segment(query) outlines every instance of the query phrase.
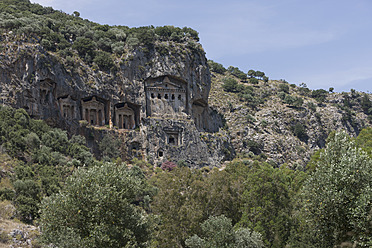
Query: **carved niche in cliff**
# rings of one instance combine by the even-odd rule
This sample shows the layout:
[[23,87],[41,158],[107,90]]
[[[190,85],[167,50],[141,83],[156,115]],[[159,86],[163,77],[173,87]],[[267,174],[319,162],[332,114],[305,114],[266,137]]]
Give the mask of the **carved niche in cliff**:
[[94,125],[101,126],[106,124],[106,120],[109,120],[108,113],[109,115],[108,103],[107,101],[103,99],[96,96],[90,96],[92,97],[83,98],[81,101],[82,115],[81,115],[83,120],[86,120],[89,124]]
[[194,101],[192,105],[192,115],[196,126],[198,130],[204,130],[206,129],[205,122],[206,119],[205,116],[207,108],[207,104],[204,100],[200,99],[195,101]]
[[47,119],[54,115],[55,100],[56,84],[53,80],[47,78],[37,82],[35,87],[29,88],[31,89],[26,89],[21,93],[19,102],[19,106],[23,108],[27,111],[29,115],[35,118],[40,118]]
[[169,145],[177,146],[182,144],[182,129],[178,127],[166,127],[163,129],[166,134],[166,143]]
[[125,102],[124,103],[120,103],[115,105],[115,118],[114,122],[116,126],[120,129],[133,129],[139,126],[140,114],[140,105],[132,104],[134,103]]
[[145,83],[146,101],[146,108],[147,116],[159,117],[170,116],[181,116],[189,113],[187,108],[188,104],[187,83],[180,79],[169,76],[162,76],[160,77],[147,79]]
[[51,104],[55,97],[55,82],[50,79],[43,79],[45,80],[40,80],[40,86],[39,95],[39,99],[41,104]]
[[58,101],[61,114],[64,118],[68,120],[72,120],[77,119],[77,104],[76,100],[72,99],[70,95],[66,96],[60,97],[59,96]]

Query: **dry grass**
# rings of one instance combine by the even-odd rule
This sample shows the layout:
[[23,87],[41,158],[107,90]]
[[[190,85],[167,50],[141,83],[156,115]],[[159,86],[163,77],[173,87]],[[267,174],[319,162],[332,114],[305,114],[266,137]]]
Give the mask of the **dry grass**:
[[[24,224],[17,220],[10,220],[0,219],[0,232],[8,234],[15,229],[19,229],[20,230],[24,233],[28,232],[29,234],[28,238],[31,238],[33,241],[39,234],[38,230],[32,230],[36,228],[35,227],[28,225]],[[3,243],[0,242],[0,248],[11,247],[12,243],[12,239],[13,238],[9,237],[9,241],[7,244]],[[19,247],[30,247],[30,246],[24,243],[20,246],[16,246]],[[23,239],[22,242],[25,242],[25,239]]]
[[0,242],[0,248],[6,248],[11,247],[11,244],[5,244]]

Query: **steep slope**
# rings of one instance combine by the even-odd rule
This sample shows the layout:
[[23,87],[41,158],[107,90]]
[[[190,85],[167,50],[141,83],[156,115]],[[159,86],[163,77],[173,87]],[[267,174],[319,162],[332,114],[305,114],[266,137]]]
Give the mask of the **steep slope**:
[[[364,93],[352,91],[351,93],[332,93],[322,90],[311,91],[304,85],[298,86],[289,84],[283,80],[270,80],[266,83],[262,80],[251,84],[249,80],[241,81],[229,72],[221,73],[213,72],[212,77],[212,86],[209,98],[209,104],[224,115],[231,140],[236,152],[245,157],[259,156],[263,159],[269,161],[276,166],[286,163],[295,168],[303,168],[312,153],[316,150],[324,147],[326,138],[331,131],[345,130],[352,136],[357,136],[363,127],[371,126],[372,96]],[[227,79],[233,79],[236,83],[236,88],[228,87]]]
[[[176,28],[172,26],[158,27],[129,28],[124,26],[115,26],[101,25],[81,19],[77,14],[73,16],[23,0],[8,0],[0,5],[2,20],[0,27],[2,31],[0,38],[0,58],[1,103],[24,109],[33,117],[44,119],[51,125],[67,129],[72,133],[86,134],[88,143],[99,157],[98,142],[104,133],[110,133],[118,137],[123,145],[121,155],[124,159],[141,158],[158,165],[166,161],[181,162],[193,167],[214,166],[227,158],[224,151],[229,147],[228,138],[223,139],[217,136],[208,141],[200,137],[201,132],[217,132],[221,124],[221,118],[208,107],[208,96],[210,88],[210,74],[204,52],[200,44],[197,32],[189,28]],[[214,148],[207,144],[213,142]]]

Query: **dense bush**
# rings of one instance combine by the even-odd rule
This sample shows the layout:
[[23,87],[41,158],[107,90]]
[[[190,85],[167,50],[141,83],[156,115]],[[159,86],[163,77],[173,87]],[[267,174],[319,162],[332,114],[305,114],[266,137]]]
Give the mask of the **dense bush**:
[[229,72],[236,77],[243,81],[247,80],[247,74],[242,71],[237,67],[229,66],[227,70]]
[[339,247],[343,246],[356,247],[370,247],[372,243],[371,234],[372,209],[371,205],[372,193],[372,183],[371,179],[372,173],[372,160],[367,154],[356,147],[354,142],[344,133],[336,133],[330,138],[326,148],[320,154],[315,172],[305,181],[301,194],[302,198],[301,219],[296,230],[297,233],[291,238],[292,247]]
[[211,217],[205,221],[201,224],[202,232],[202,238],[196,235],[193,236],[186,240],[187,247],[194,248],[210,248],[208,247],[223,248],[231,247],[240,248],[244,248],[248,247],[253,248],[263,248],[264,246],[259,233],[253,231],[253,232],[246,228],[239,228],[236,230],[234,230],[232,225],[231,220],[222,215],[217,217]]
[[111,69],[114,65],[114,62],[112,58],[111,59],[111,54],[107,52],[102,51],[98,51],[95,56],[93,60],[100,68],[101,69],[107,71]]
[[66,132],[59,129],[53,129],[46,125],[43,121],[31,119],[23,108],[16,110],[12,108],[4,106],[0,106],[0,144],[7,152],[15,158],[16,164],[14,170],[14,179],[13,183],[14,191],[9,188],[4,188],[0,196],[12,201],[17,209],[17,217],[23,221],[30,223],[38,216],[39,203],[42,197],[57,193],[65,179],[76,165],[85,165],[89,166],[93,164],[94,160],[92,155],[82,139],[77,136],[71,141],[68,138]]
[[302,141],[307,142],[308,138],[306,127],[302,124],[300,123],[296,123],[292,128],[292,130],[293,134],[297,137]]
[[281,83],[279,86],[279,92],[283,92],[289,94],[289,87],[288,83]]
[[41,220],[42,236],[45,243],[55,245],[59,247],[135,247],[144,247],[150,236],[150,223],[147,214],[138,206],[138,202],[143,200],[144,197],[149,194],[149,188],[143,175],[138,168],[129,169],[125,164],[119,165],[111,163],[106,163],[101,166],[93,167],[89,169],[79,168],[68,180],[65,187],[60,193],[44,199],[42,203],[41,214]]
[[228,69],[224,68],[222,64],[217,63],[212,60],[208,60],[208,65],[211,71],[214,72],[221,74],[224,74],[227,70]]
[[[30,41],[39,43],[47,50],[57,52],[62,55],[71,48],[76,51],[85,62],[90,63],[94,62],[104,70],[110,69],[112,65],[108,55],[102,56],[104,52],[117,54],[121,55],[126,47],[132,49],[138,46],[142,46],[146,47],[148,51],[154,48],[156,41],[170,41],[180,43],[189,43],[194,45],[199,41],[198,32],[188,27],[180,28],[172,26],[156,27],[151,26],[134,28],[130,28],[126,26],[116,26],[102,25],[82,19],[76,11],[71,15],[53,9],[49,7],[43,7],[38,4],[32,4],[27,0],[8,0],[0,2],[0,30],[5,31],[11,31],[17,35],[24,35],[30,39]],[[200,52],[202,50],[197,47],[196,51]]]
[[311,97],[315,99],[318,103],[323,103],[326,99],[329,93],[325,90],[323,89],[319,89],[317,90],[313,90],[311,94]]
[[223,79],[223,84],[222,86],[225,91],[230,92],[237,92],[238,83],[235,79],[228,77]]

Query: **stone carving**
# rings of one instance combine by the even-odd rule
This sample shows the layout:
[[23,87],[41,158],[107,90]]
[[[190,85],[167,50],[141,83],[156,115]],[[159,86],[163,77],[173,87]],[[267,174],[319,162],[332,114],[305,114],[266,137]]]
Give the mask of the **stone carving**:
[[166,138],[167,138],[166,142],[168,145],[177,146],[181,145],[182,143],[182,129],[177,127],[173,127],[169,128],[166,127],[163,129],[167,136]]
[[62,97],[60,97],[58,99],[59,106],[60,108],[61,114],[65,119],[69,120],[73,120],[77,119],[77,103],[76,101],[72,99],[70,95]]
[[133,103],[126,102],[124,103],[120,103],[115,105],[115,125],[120,129],[135,129],[139,124],[140,105],[133,104]]
[[40,80],[40,86],[39,99],[41,104],[50,104],[53,100],[53,98],[55,94],[54,90],[55,88],[55,82],[54,82],[50,79],[46,79],[44,80]]
[[100,126],[105,125],[106,121],[106,113],[105,109],[106,101],[102,99],[95,96],[93,96],[81,100],[82,112],[82,119],[88,121],[89,124],[94,125]]
[[206,129],[205,122],[206,119],[205,116],[207,108],[207,103],[202,100],[196,100],[198,101],[194,101],[192,105],[192,113],[195,124],[198,130],[204,130]]
[[146,108],[147,116],[157,117],[172,116],[182,116],[189,113],[187,108],[188,104],[187,84],[179,79],[174,78],[169,76],[163,76],[161,77],[148,79],[145,84],[146,100]]

